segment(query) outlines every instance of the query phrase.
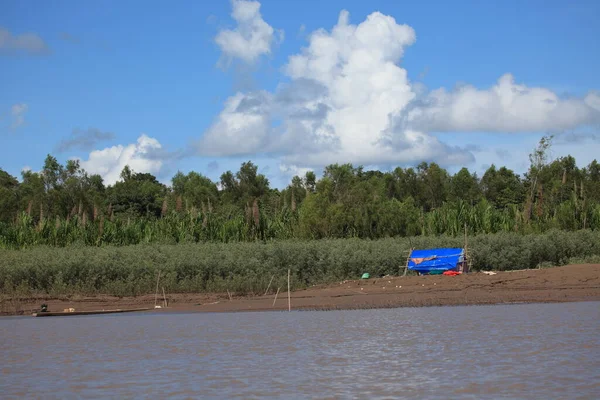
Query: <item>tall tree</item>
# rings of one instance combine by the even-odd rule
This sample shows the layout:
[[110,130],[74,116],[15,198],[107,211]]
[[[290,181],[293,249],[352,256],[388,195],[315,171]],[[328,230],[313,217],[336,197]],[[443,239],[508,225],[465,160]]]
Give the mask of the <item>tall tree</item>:
[[439,207],[447,200],[448,187],[449,183],[449,174],[436,163],[432,163],[428,164],[424,162],[417,166],[418,173],[419,191],[420,199],[425,210],[426,211]]
[[455,174],[451,179],[450,186],[450,199],[455,200],[462,200],[472,205],[478,202],[482,196],[477,176],[475,173],[471,174],[467,168],[463,168]]
[[0,168],[0,222],[10,222],[16,215],[18,208],[18,188],[19,184],[17,179]]
[[205,176],[193,171],[185,175],[179,172],[172,178],[172,187],[176,196],[182,196],[185,202],[188,206],[207,210],[218,203],[218,190],[217,185]]
[[135,217],[143,216],[158,217],[162,214],[162,203],[168,189],[155,178],[152,174],[146,173],[136,173],[126,166],[121,173],[122,180],[115,183],[116,184],[108,189],[108,199],[115,213]]
[[544,135],[540,140],[535,150],[529,155],[530,165],[528,173],[526,175],[526,179],[528,180],[529,192],[528,201],[525,210],[525,216],[528,221],[531,217],[531,216],[536,196],[541,199],[543,195],[543,187],[538,187],[540,176],[548,161],[549,153],[552,143],[553,135]]
[[305,187],[308,192],[315,192],[316,182],[317,181],[315,173],[312,171],[307,171],[304,178],[304,183]]
[[484,197],[498,209],[506,209],[508,206],[521,204],[524,198],[524,190],[521,182],[518,176],[511,170],[504,167],[496,169],[495,165],[491,165],[484,174],[481,180],[481,187]]

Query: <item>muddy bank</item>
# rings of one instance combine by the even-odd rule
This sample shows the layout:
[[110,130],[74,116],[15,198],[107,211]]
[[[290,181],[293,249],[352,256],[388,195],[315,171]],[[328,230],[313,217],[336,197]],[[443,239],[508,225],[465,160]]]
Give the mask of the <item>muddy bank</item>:
[[[475,273],[458,276],[414,276],[377,278],[339,282],[291,292],[291,310],[317,310],[456,305],[496,304],[522,302],[563,302],[600,300],[600,264],[572,265],[547,269],[498,272],[494,275]],[[221,312],[244,311],[288,310],[288,301],[286,289],[282,288],[273,306],[275,295],[229,298],[228,294],[167,294],[168,308],[156,311],[165,312]],[[47,303],[49,311],[61,311],[67,308],[73,308],[78,311],[150,307],[154,307],[154,294],[130,298],[120,298],[107,296],[77,297],[59,299],[37,298],[33,299],[3,300],[0,304],[0,315],[28,314],[38,309],[42,302]],[[162,305],[162,293],[158,303]]]

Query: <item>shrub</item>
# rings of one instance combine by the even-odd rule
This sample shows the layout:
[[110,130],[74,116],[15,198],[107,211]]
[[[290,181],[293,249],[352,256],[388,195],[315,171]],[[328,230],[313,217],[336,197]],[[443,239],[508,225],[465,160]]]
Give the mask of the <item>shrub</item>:
[[[352,239],[296,240],[257,242],[209,243],[166,245],[143,244],[128,246],[111,246],[95,247],[76,245],[62,248],[45,246],[37,246],[22,250],[0,250],[0,292],[13,293],[18,290],[57,295],[77,294],[88,295],[101,293],[122,296],[154,293],[157,273],[161,271],[161,283],[171,292],[210,292],[263,293],[273,275],[272,290],[286,286],[287,268],[291,269],[293,287],[298,288],[338,280],[359,278],[364,271],[374,276],[399,273],[410,248],[463,247],[463,238],[439,236],[437,237],[391,238],[375,240]],[[600,256],[600,231],[550,231],[540,235],[524,235],[513,233],[482,234],[469,238],[469,250],[473,257],[474,269],[510,270],[536,267],[541,264],[562,265],[574,259],[594,259]]]

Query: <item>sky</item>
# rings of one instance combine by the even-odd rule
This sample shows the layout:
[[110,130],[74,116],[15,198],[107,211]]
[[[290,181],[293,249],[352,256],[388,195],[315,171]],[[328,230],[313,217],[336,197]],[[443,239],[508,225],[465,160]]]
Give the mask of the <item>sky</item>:
[[77,158],[87,172],[101,174],[107,184],[115,184],[125,164],[137,172],[150,172],[167,184],[176,172],[198,171],[215,181],[227,170],[237,171],[242,162],[250,160],[269,178],[272,187],[284,188],[294,176],[313,170],[319,177],[326,165],[345,162],[386,171],[433,161],[453,172],[465,167],[481,175],[491,164],[507,166],[522,175],[528,168],[528,156],[543,135],[554,134],[551,158],[573,155],[581,168],[599,156],[600,138],[600,1],[422,1],[418,2],[338,0],[188,1],[52,1],[0,1],[0,167],[18,178],[23,170],[39,171],[49,153],[62,163]]

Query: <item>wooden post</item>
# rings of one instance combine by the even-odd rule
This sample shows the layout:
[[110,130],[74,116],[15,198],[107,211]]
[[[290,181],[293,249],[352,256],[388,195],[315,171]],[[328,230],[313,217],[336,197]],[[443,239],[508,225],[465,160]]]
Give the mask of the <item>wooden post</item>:
[[291,303],[290,286],[290,269],[288,269],[288,311],[291,311]]
[[231,295],[228,289],[227,288],[227,292],[229,299],[230,302],[232,299]]
[[268,294],[267,293],[270,288],[270,287],[275,275],[273,275],[266,290],[264,295]]
[[277,301],[278,294],[280,290],[280,287],[278,287],[272,307],[276,306],[275,305],[276,299]]
[[163,296],[164,300],[164,305],[166,309],[168,306],[168,305],[165,293],[164,287],[162,287]]
[[159,282],[161,271],[159,270],[157,278],[157,281],[155,295],[155,303],[154,305],[156,309],[158,293],[159,286]]
[[470,257],[468,251],[468,236],[467,225],[465,222],[464,227],[464,256],[465,258],[463,262],[462,273],[466,273],[470,272],[470,265],[469,267]]
[[413,248],[411,248],[408,255],[404,272],[402,276],[404,276],[403,277],[407,275],[409,261],[412,253]]

